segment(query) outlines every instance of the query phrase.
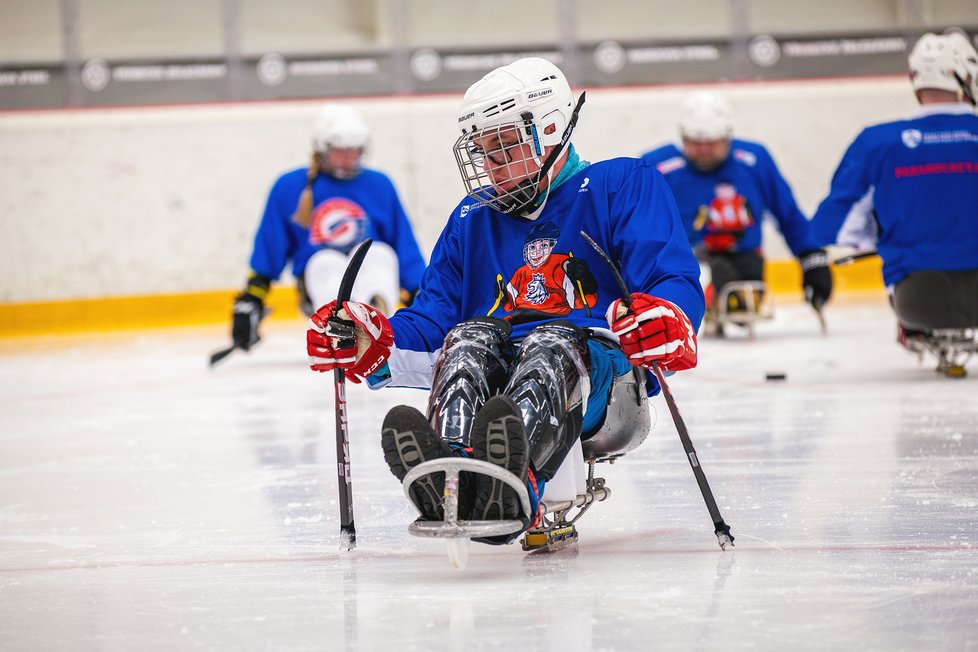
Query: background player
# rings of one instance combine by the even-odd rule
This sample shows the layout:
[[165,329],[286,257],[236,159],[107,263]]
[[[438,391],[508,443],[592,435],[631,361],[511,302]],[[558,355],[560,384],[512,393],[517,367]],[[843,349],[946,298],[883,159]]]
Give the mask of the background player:
[[812,219],[813,236],[822,244],[837,243],[863,249],[876,249],[883,260],[883,277],[898,319],[898,341],[911,351],[922,352],[929,330],[978,327],[978,118],[973,110],[978,89],[978,54],[962,33],[953,32],[940,35],[929,33],[920,38],[908,57],[911,84],[921,107],[911,118],[866,127],[848,148],[833,177],[830,191]]
[[[831,296],[832,280],[825,251],[817,247],[809,235],[809,223],[796,204],[791,190],[766,148],[759,143],[733,138],[733,113],[725,97],[713,92],[702,91],[690,95],[682,107],[680,125],[682,149],[671,143],[646,153],[641,158],[651,163],[664,175],[675,197],[690,243],[709,266],[716,298],[731,281],[763,281],[762,222],[764,215],[773,215],[790,249],[800,260],[806,299],[818,310]],[[744,298],[733,292],[728,310],[745,310]]]
[[264,301],[272,281],[278,278],[289,262],[297,282],[301,308],[307,315],[336,296],[349,253],[366,237],[375,239],[352,295],[357,300],[373,304],[386,314],[392,313],[400,300],[408,304],[418,288],[426,265],[392,181],[383,173],[360,166],[369,138],[369,128],[358,113],[346,105],[329,104],[321,108],[315,119],[312,138],[313,152],[311,166],[287,171],[273,184],[255,239],[250,261],[251,271],[245,290],[234,300],[232,338],[235,344],[246,351],[259,339],[258,326],[264,314]]

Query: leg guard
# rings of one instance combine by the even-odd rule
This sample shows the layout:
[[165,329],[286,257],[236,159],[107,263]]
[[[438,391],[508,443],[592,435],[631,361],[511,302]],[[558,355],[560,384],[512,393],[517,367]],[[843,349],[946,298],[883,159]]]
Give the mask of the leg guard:
[[535,329],[523,340],[504,393],[515,401],[521,410],[530,449],[530,458],[537,480],[548,480],[554,475],[576,439],[580,438],[583,419],[584,400],[590,393],[589,373],[590,357],[584,330],[570,322],[560,321],[545,324]]
[[503,320],[485,317],[466,320],[448,332],[434,370],[434,379],[428,406],[428,417],[439,436],[444,440],[467,447],[475,416],[489,398],[500,392],[505,385],[514,352],[514,348],[508,337],[511,327]]

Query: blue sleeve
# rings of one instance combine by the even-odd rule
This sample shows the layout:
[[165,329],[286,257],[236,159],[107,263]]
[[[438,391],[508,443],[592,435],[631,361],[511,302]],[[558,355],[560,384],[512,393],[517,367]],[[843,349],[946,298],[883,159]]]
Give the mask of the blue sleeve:
[[621,262],[624,281],[628,288],[670,301],[680,307],[697,331],[705,311],[705,299],[699,280],[699,265],[692,251],[672,193],[666,181],[656,169],[649,164],[635,167],[612,200],[611,214],[619,218],[612,234],[614,248]]
[[422,277],[419,291],[412,306],[397,311],[390,319],[394,332],[396,345],[399,349],[417,351],[434,351],[440,348],[448,331],[463,320],[460,310],[458,296],[463,285],[462,274],[458,261],[462,260],[459,244],[458,221],[451,218],[434,246],[430,263]]
[[835,243],[849,213],[855,204],[863,198],[871,188],[870,167],[866,148],[864,144],[866,133],[865,129],[848,148],[832,178],[829,195],[821,202],[811,222],[812,237],[815,243],[821,246]]
[[276,280],[299,247],[289,226],[292,215],[296,208],[301,188],[295,189],[289,179],[284,175],[277,180],[269,194],[261,221],[255,236],[250,265],[253,271]]
[[790,187],[781,174],[769,152],[763,147],[758,147],[759,161],[763,167],[759,171],[762,177],[762,185],[767,196],[769,209],[778,222],[780,230],[793,254],[798,258],[804,253],[817,247],[810,235],[810,223],[798,207]]
[[384,224],[383,238],[395,251],[398,257],[399,273],[399,282],[401,287],[411,292],[416,292],[420,286],[422,276],[426,267],[425,261],[415,237],[410,223],[393,183],[385,177],[390,190],[389,220]]

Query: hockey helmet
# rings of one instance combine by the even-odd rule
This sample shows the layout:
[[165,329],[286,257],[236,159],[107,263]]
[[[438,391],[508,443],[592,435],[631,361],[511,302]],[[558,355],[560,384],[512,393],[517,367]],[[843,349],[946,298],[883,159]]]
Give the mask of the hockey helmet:
[[978,55],[966,36],[959,32],[955,31],[941,35],[926,33],[918,40],[908,57],[910,78],[914,89],[934,89],[957,93],[961,92],[973,100],[978,80]]
[[704,141],[714,141],[729,138],[733,130],[733,114],[730,104],[723,95],[709,91],[699,91],[688,97],[681,110],[680,126],[680,132],[683,137],[691,140]]
[[342,148],[365,148],[369,137],[369,130],[367,125],[356,111],[349,106],[338,104],[327,104],[321,108],[317,114],[314,122],[312,140],[313,148],[318,152],[323,153],[331,147]]
[[[525,214],[539,195],[539,183],[567,143],[576,122],[576,109],[571,89],[565,76],[557,66],[542,58],[528,57],[496,69],[486,75],[467,90],[460,108],[458,122],[461,134],[454,146],[454,153],[468,194],[482,204],[510,214]],[[486,166],[487,157],[495,166],[508,167],[509,179],[522,179],[518,186],[508,191],[493,188]],[[485,152],[480,144],[484,140],[501,140],[505,134],[506,144],[496,152]],[[545,147],[557,146],[547,157]]]

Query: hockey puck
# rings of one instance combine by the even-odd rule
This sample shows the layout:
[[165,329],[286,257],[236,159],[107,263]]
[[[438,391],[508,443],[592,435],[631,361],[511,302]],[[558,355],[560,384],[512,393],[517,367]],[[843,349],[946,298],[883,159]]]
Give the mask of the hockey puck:
[[787,379],[786,373],[782,372],[768,372],[765,377],[767,381],[783,381]]

